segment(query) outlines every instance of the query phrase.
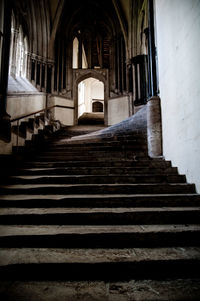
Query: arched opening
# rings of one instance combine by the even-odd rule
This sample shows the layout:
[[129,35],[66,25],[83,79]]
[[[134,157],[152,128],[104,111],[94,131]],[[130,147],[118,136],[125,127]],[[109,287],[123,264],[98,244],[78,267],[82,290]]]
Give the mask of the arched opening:
[[96,101],[92,103],[92,112],[103,112],[103,103],[99,101]]
[[13,76],[14,78],[17,77],[26,77],[27,73],[27,62],[28,44],[28,40],[26,35],[24,34],[23,29],[21,25],[17,26],[16,23],[15,19],[14,14],[12,14],[11,27],[11,35],[10,54],[9,71],[9,75]]
[[[75,69],[79,68],[86,69],[88,68],[88,64],[86,56],[85,49],[83,44],[82,42],[82,46],[76,36],[73,41],[73,45],[72,60],[72,68]],[[80,57],[81,55],[81,59]]]
[[78,67],[78,54],[79,42],[77,38],[75,37],[73,41],[73,58],[72,65],[73,69],[79,68]]
[[78,117],[79,123],[90,123],[88,124],[95,123],[104,123],[104,83],[101,81],[97,79],[91,77],[81,81],[78,85]]

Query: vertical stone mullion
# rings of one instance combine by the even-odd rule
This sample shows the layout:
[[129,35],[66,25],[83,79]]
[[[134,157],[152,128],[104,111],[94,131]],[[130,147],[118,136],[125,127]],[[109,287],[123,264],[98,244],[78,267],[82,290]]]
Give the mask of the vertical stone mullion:
[[36,59],[35,61],[35,71],[34,69],[35,72],[34,77],[34,81],[35,87],[37,85],[36,81],[37,83],[37,65],[38,61]]
[[39,78],[40,91],[42,91],[42,62],[40,62],[40,80]]
[[115,76],[115,87],[117,91],[119,87],[118,84],[118,51],[117,42],[117,38],[115,41],[115,45],[114,49],[115,47],[114,56],[115,60],[114,58]]
[[[44,77],[45,78],[44,81],[44,88],[47,93],[47,63],[44,64],[45,68],[45,72]],[[52,75],[52,77],[53,77],[53,76]]]
[[121,38],[120,41],[120,46],[121,52],[120,50],[121,54],[121,79],[122,93],[124,90],[124,60],[125,60],[123,48],[123,38]]
[[27,55],[27,65],[26,76],[29,80],[30,82],[31,80],[31,59],[29,53]]
[[117,62],[118,78],[118,91],[121,92],[121,59],[120,44],[120,39],[118,39],[117,42],[117,51],[118,53]]

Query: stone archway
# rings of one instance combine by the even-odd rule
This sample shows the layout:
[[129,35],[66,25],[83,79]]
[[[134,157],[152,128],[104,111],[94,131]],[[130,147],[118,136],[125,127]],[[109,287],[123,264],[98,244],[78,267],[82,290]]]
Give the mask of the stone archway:
[[108,123],[108,117],[107,106],[109,94],[109,82],[108,69],[73,69],[73,94],[75,110],[74,111],[74,118],[75,124],[78,124],[78,84],[82,81],[86,79],[91,77],[99,80],[103,82],[104,84],[104,124],[107,125]]
[[92,103],[92,112],[103,112],[103,103],[99,101],[96,101]]

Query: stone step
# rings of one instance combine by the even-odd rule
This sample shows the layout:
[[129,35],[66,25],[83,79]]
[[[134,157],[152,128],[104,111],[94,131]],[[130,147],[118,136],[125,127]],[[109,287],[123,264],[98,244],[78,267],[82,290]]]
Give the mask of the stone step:
[[74,208],[106,208],[114,208],[119,207],[124,208],[135,207],[144,207],[148,208],[161,207],[200,207],[200,195],[196,194],[149,194],[145,195],[119,194],[118,195],[108,194],[96,195],[98,194],[66,195],[60,195],[56,194],[52,195],[32,195],[26,194],[20,195],[14,195],[0,195],[0,208],[6,207],[5,208],[11,207],[18,208]]
[[100,142],[92,143],[84,142],[78,143],[78,141],[73,142],[75,143],[70,142],[70,140],[64,140],[58,143],[51,143],[47,144],[42,148],[45,150],[49,150],[54,151],[52,150],[57,150],[61,151],[66,149],[75,150],[81,149],[86,150],[102,150],[123,149],[129,149],[131,150],[136,148],[137,149],[146,150],[147,148],[147,142],[142,140],[138,140],[124,141],[120,142],[120,141]]
[[[52,280],[54,281],[46,280],[41,281],[36,280],[32,281],[28,280],[12,282],[8,280],[4,280],[0,281],[0,298],[2,295],[2,300],[11,300],[24,301],[28,299],[28,301],[61,301],[68,300],[79,301],[77,300],[86,301],[128,301],[132,300],[143,301],[164,301],[168,300],[173,301],[199,301],[200,291],[200,278],[193,278],[185,277],[185,279],[162,279],[135,280],[131,279],[130,281],[96,281],[98,280],[90,281],[80,281]],[[120,276],[119,271],[115,274]],[[53,274],[51,269],[49,275]]]
[[91,225],[83,226],[65,226],[47,225],[43,226],[25,225],[0,225],[0,242],[1,248],[48,248],[111,248],[162,247],[182,247],[191,246],[195,247],[200,246],[200,242],[199,238],[200,234],[200,225],[182,225],[178,224],[174,225],[143,225],[126,225],[110,226],[112,225],[100,226]]
[[91,153],[85,153],[81,154],[81,152],[77,153],[72,153],[74,152],[68,153],[61,153],[57,152],[59,153],[54,153],[48,154],[42,153],[34,158],[33,157],[33,162],[34,160],[45,161],[57,161],[62,160],[60,161],[68,160],[89,161],[105,161],[107,160],[112,161],[116,161],[116,158],[122,160],[127,160],[125,159],[134,160],[146,160],[148,159],[148,155],[146,153],[142,152],[116,152],[118,153],[112,152],[107,152],[95,153],[97,152]]
[[67,174],[74,175],[136,175],[145,174],[150,176],[151,175],[159,174],[170,175],[178,175],[177,168],[175,167],[162,168],[158,168],[136,167],[96,167],[94,168],[93,166],[87,167],[80,167],[76,166],[78,167],[61,167],[53,168],[49,167],[45,168],[27,168],[9,169],[11,170],[5,169],[3,173],[3,174],[14,175],[69,175]]
[[72,146],[68,145],[49,147],[47,148],[46,146],[43,150],[43,151],[48,153],[51,152],[81,152],[90,152],[94,152],[121,151],[136,151],[147,150],[147,149],[146,145],[140,145],[136,144],[128,145],[123,144],[121,145],[114,145],[106,146],[108,145],[102,146],[75,146],[77,145]]
[[200,207],[171,207],[163,208],[161,207],[149,208],[98,208],[93,207],[93,208],[29,208],[1,208],[0,215],[1,225],[41,225],[116,225],[124,225],[155,224],[195,224],[199,222],[200,218]]
[[148,157],[147,151],[141,151],[141,149],[131,149],[133,150],[127,149],[123,149],[103,150],[87,150],[77,149],[73,150],[69,149],[65,148],[67,149],[59,150],[43,150],[40,154],[40,156],[65,156],[80,156],[81,153],[81,156],[111,156],[115,155],[121,157],[119,156],[136,154],[139,156],[146,156]]
[[21,184],[13,185],[0,185],[0,195],[11,194],[120,194],[134,194],[165,193],[178,193],[182,194],[187,193],[195,193],[195,185],[193,184],[180,183],[176,184],[168,183],[157,183],[153,184],[35,184],[19,185]]
[[181,248],[176,247],[170,248],[146,248],[100,249],[71,249],[55,248],[51,249],[41,248],[4,248],[0,250],[0,279],[7,280],[56,280],[60,279],[65,280],[101,280],[108,281],[115,280],[148,279],[156,279],[179,278],[198,277],[200,265],[200,248],[195,248],[191,247]]
[[136,139],[121,141],[117,141],[113,140],[109,141],[101,141],[92,142],[92,140],[87,142],[85,141],[76,141],[63,139],[58,142],[47,143],[45,148],[48,149],[60,149],[68,148],[75,149],[79,148],[88,149],[92,148],[93,149],[100,149],[104,148],[107,149],[115,147],[125,147],[130,148],[134,147],[143,146],[147,148],[147,140],[141,139]]
[[43,167],[47,168],[68,167],[95,167],[93,168],[100,167],[137,167],[158,168],[164,168],[171,167],[171,163],[170,161],[158,160],[152,160],[148,159],[140,161],[134,160],[136,161],[130,160],[120,160],[118,159],[114,160],[98,161],[86,161],[79,160],[81,161],[73,160],[66,161],[59,160],[61,161],[55,161],[55,157],[53,161],[47,161],[49,160],[44,161],[36,159],[33,161],[26,161],[19,164],[18,165],[18,166],[26,168],[39,168]]
[[[56,140],[53,136],[52,138],[50,137],[47,141],[47,143],[52,144],[58,144],[62,143],[63,140],[68,143],[71,144],[92,143],[102,143],[106,142],[106,143],[118,141],[122,142],[137,141],[141,141],[145,142],[146,140],[146,135],[139,133],[140,132],[136,133],[134,131],[134,134],[126,135],[124,133],[120,135],[95,135],[97,136],[92,135],[83,137],[82,135],[76,135],[76,137],[71,137],[73,138],[69,139],[68,138],[65,131],[65,133],[58,133],[56,136]],[[67,140],[66,138],[67,136]]]
[[101,162],[102,164],[107,161],[112,162],[121,161],[125,161],[129,160],[130,161],[148,161],[148,156],[144,154],[138,155],[137,153],[125,154],[127,153],[123,153],[119,156],[117,156],[113,154],[110,154],[98,156],[94,154],[95,155],[86,155],[82,156],[81,154],[79,155],[68,154],[68,155],[42,155],[36,157],[32,159],[33,164],[35,160],[37,163],[38,161],[49,162],[54,161],[52,162],[58,161],[56,162],[63,161],[90,161]]
[[12,176],[8,177],[4,176],[5,177],[0,177],[1,183],[8,184],[49,184],[104,184],[102,183],[109,184],[123,183],[121,184],[144,183],[185,183],[186,179],[184,175],[180,175],[148,174],[136,174],[132,175],[37,175],[33,176],[33,175]]

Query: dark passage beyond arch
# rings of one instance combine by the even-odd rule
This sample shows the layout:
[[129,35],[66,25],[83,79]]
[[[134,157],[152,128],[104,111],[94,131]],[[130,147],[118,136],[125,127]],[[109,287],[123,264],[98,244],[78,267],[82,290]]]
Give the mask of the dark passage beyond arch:
[[103,112],[103,104],[99,101],[95,101],[97,102],[93,102],[92,105],[92,112]]

